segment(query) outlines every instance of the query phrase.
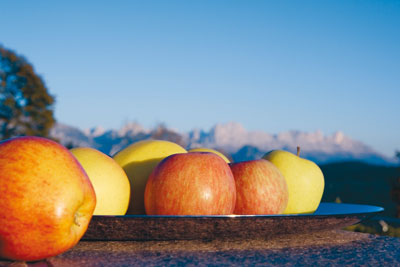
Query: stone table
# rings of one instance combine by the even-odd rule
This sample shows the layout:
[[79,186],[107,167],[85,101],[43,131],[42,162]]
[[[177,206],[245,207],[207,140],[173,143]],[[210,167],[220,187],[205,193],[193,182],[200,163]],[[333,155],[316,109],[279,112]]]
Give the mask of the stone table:
[[43,261],[26,263],[0,260],[0,266],[138,266],[199,265],[204,266],[227,265],[250,266],[248,265],[309,266],[315,265],[322,266],[358,266],[362,265],[373,266],[400,266],[400,239],[396,238],[357,233],[341,230],[326,230],[313,233],[281,235],[266,239],[197,240],[145,241],[81,241],[72,249],[62,254]]

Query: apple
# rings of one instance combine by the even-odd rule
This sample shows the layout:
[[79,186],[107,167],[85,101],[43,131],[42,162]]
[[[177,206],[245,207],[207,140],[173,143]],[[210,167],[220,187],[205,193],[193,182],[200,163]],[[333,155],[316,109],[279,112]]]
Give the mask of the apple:
[[145,214],[144,201],[144,190],[149,176],[157,164],[166,157],[178,153],[187,153],[187,151],[176,143],[160,140],[144,140],[132,144],[114,155],[113,158],[125,171],[129,179],[131,186],[131,199],[128,207],[127,214]]
[[309,213],[313,213],[318,207],[322,197],[324,189],[324,177],[322,172],[318,165],[311,161],[306,159],[300,158],[299,154],[301,149],[298,147],[296,155],[287,151],[279,150],[274,150],[267,153],[263,158],[274,164],[281,172],[285,178],[288,186],[289,196],[288,204],[284,212],[286,214]]
[[130,201],[130,185],[128,177],[122,168],[114,159],[103,153],[95,149],[87,147],[78,147],[70,150],[72,153],[80,163],[86,172],[95,190],[97,202],[93,215],[125,215]]
[[201,147],[197,148],[195,148],[188,150],[189,154],[191,152],[210,152],[215,154],[221,157],[226,163],[230,163],[230,161],[225,155],[218,151],[213,149]]
[[285,179],[277,167],[263,158],[258,160],[254,160],[232,163],[230,165],[236,184],[236,194],[237,196],[234,214],[282,214],[286,207],[288,202],[288,189]]
[[63,146],[51,140],[38,137],[18,137],[0,142],[0,258],[24,261],[34,261],[57,255],[76,245],[85,232],[91,219],[96,203],[96,198],[94,190],[86,173],[74,156]]
[[166,158],[158,164],[151,174],[146,184],[144,201],[147,215],[224,215],[233,213],[236,201],[236,189],[233,175],[227,163],[219,156],[213,153],[199,152],[193,152],[194,153],[176,154],[172,155]]

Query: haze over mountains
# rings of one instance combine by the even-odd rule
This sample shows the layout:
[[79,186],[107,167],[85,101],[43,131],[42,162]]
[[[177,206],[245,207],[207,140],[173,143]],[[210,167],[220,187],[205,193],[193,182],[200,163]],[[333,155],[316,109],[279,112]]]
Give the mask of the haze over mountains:
[[240,161],[259,158],[269,151],[275,149],[284,149],[295,153],[297,145],[301,147],[301,156],[313,160],[319,164],[346,161],[361,161],[373,164],[386,165],[395,163],[394,159],[383,156],[367,145],[352,139],[341,132],[337,132],[331,135],[325,135],[320,131],[310,133],[297,131],[291,131],[272,134],[260,131],[248,131],[241,124],[234,122],[223,124],[217,124],[208,131],[197,129],[184,133],[162,126],[158,126],[153,129],[147,129],[135,122],[129,122],[119,129],[108,130],[98,127],[88,130],[81,130],[75,127],[63,124],[58,124],[51,130],[51,135],[59,140],[64,146],[86,146],[95,148],[111,156],[131,143],[145,139],[159,139],[168,140],[178,143],[186,148],[205,147],[217,149],[231,157],[235,161]]

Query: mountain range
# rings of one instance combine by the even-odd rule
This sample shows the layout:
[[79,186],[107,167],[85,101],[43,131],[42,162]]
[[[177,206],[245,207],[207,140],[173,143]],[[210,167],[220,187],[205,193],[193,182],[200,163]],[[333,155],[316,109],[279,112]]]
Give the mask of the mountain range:
[[231,122],[223,124],[217,124],[207,131],[199,129],[194,129],[188,132],[183,133],[162,125],[149,129],[135,122],[128,122],[119,129],[105,129],[100,127],[84,130],[66,124],[58,123],[51,130],[51,136],[67,147],[74,147],[85,146],[95,148],[111,156],[132,143],[146,139],[154,139],[167,140],[177,143],[186,148],[206,147],[219,150],[236,162],[260,158],[267,152],[274,149],[284,149],[295,153],[297,146],[301,146],[301,156],[314,161],[319,164],[348,161],[359,161],[379,165],[389,165],[394,164],[395,160],[382,155],[366,144],[351,138],[339,131],[331,135],[325,135],[320,131],[312,132],[290,131],[273,134],[261,131],[248,131],[240,124],[236,122]]

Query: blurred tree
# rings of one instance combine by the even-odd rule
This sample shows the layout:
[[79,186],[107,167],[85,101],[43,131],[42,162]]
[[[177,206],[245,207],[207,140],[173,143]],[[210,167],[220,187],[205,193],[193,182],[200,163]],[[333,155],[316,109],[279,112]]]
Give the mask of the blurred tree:
[[153,139],[164,140],[176,143],[185,148],[186,146],[186,144],[183,137],[179,134],[168,129],[167,128],[164,124],[159,124],[151,133],[150,138]]
[[48,94],[47,89],[43,81],[34,71],[32,65],[28,63],[26,59],[7,49],[0,46],[0,139],[4,139],[16,136],[29,135],[48,137],[51,128],[55,122],[53,114],[54,97]]

